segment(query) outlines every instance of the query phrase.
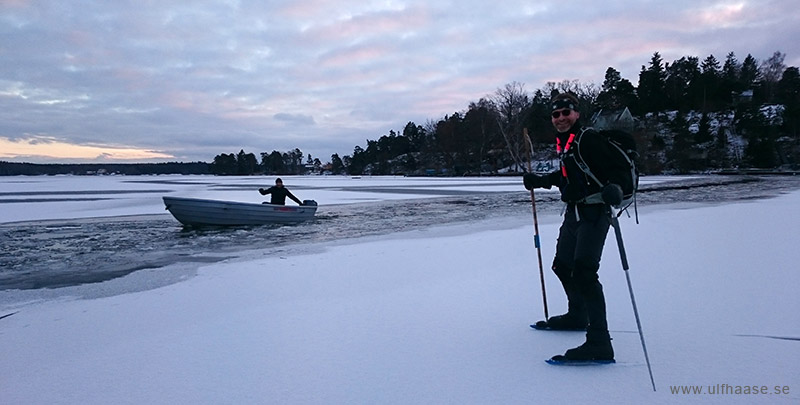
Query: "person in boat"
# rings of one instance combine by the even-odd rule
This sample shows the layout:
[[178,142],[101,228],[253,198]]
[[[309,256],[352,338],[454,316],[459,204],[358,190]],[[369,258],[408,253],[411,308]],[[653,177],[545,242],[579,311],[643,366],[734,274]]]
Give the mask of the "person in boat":
[[260,194],[265,195],[270,194],[271,196],[270,204],[279,205],[285,205],[285,201],[287,196],[294,201],[300,205],[303,205],[302,201],[295,196],[284,186],[281,178],[277,178],[275,181],[275,185],[266,189],[260,187],[259,189]]

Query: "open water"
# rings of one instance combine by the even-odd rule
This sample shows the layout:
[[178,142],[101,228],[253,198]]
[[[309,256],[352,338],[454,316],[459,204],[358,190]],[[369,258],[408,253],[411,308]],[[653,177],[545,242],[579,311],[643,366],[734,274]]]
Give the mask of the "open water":
[[[158,270],[178,263],[190,266],[227,259],[257,249],[288,249],[314,243],[421,229],[436,225],[509,218],[526,216],[530,222],[531,206],[528,193],[523,191],[510,193],[477,193],[472,191],[441,198],[387,201],[383,202],[321,206],[314,220],[298,225],[272,225],[252,227],[217,228],[184,228],[168,214],[125,217],[45,221],[0,225],[0,291],[52,289],[111,280],[143,270]],[[768,198],[800,187],[800,178],[793,176],[752,177],[748,176],[714,176],[705,178],[649,185],[641,188],[637,199],[639,207],[668,203],[715,203],[738,200]],[[539,218],[562,211],[563,206],[554,193],[541,193],[536,196]]]

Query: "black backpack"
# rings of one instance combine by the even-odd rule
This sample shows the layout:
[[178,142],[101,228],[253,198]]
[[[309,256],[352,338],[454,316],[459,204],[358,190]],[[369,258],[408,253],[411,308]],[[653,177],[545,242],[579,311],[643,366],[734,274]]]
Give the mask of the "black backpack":
[[[624,184],[620,184],[623,194],[623,198],[618,216],[622,214],[632,203],[636,212],[636,194],[639,182],[639,173],[636,166],[636,162],[638,155],[636,143],[631,133],[618,129],[612,129],[596,130],[592,128],[584,128],[578,138],[578,140],[582,137],[583,133],[588,130],[593,130],[608,142],[611,151],[619,166],[624,166],[630,169],[629,176],[626,176]],[[601,188],[605,185],[596,176],[585,162],[580,153],[580,142],[578,141],[577,157],[576,161],[583,172]],[[586,197],[585,201],[588,203],[595,203],[602,202],[601,193],[596,193]],[[638,224],[638,210],[636,214]]]

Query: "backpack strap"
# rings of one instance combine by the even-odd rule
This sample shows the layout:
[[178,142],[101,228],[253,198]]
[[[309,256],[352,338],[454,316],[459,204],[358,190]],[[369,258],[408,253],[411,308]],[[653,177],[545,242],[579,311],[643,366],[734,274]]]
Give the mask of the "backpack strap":
[[582,157],[581,148],[581,142],[582,137],[586,131],[591,130],[595,130],[591,127],[586,127],[582,129],[575,142],[577,147],[576,150],[576,157],[575,161],[579,168],[583,171],[585,175],[593,180],[601,189],[604,185],[594,174],[586,163],[584,158]]
[[[581,140],[585,132],[594,128],[589,127],[584,127],[576,138],[574,142],[576,146],[574,157],[576,164],[579,168],[586,176],[594,181],[598,186],[602,188],[603,184],[594,174],[582,156],[581,151]],[[589,195],[578,201],[578,203],[589,204],[604,204],[601,191]]]

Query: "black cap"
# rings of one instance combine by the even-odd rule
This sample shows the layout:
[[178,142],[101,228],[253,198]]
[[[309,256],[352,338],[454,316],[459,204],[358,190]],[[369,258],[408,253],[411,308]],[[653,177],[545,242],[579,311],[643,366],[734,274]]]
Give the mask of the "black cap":
[[563,109],[577,110],[579,103],[577,97],[570,93],[562,93],[553,97],[551,101],[552,107],[552,111]]

